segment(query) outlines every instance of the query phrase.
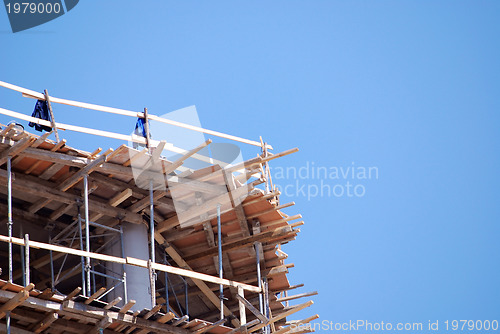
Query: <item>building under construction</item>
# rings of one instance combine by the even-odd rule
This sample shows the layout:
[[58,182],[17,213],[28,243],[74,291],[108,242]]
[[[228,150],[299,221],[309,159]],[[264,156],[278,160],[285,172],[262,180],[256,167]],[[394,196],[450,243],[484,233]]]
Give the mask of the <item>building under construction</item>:
[[[280,193],[272,182],[269,165],[273,160],[298,151],[294,149],[271,154],[272,147],[261,140],[257,142],[148,114],[147,110],[136,112],[58,98],[0,81],[0,86],[21,93],[50,114],[46,119],[1,108],[0,113],[15,121],[0,127],[0,253],[0,333],[170,333],[174,334],[203,333],[301,333],[309,331],[302,326],[317,318],[317,314],[302,320],[290,320],[290,316],[311,305],[312,301],[297,303],[298,299],[316,294],[316,292],[296,294],[290,291],[304,285],[290,283],[286,275],[293,264],[287,261],[288,255],[281,249],[282,245],[294,240],[300,231],[300,214],[288,215],[281,211],[294,203],[280,203]],[[134,117],[145,131],[127,135],[56,122],[58,104]],[[257,157],[247,160],[225,159],[227,147],[217,146],[209,138],[186,150],[151,138],[149,127],[153,121],[244,145],[253,145],[258,151]],[[115,149],[85,151],[61,137],[61,129],[122,140],[126,143]],[[27,122],[46,131],[40,135],[30,133],[23,127]],[[175,159],[167,159],[162,152],[175,152]]]

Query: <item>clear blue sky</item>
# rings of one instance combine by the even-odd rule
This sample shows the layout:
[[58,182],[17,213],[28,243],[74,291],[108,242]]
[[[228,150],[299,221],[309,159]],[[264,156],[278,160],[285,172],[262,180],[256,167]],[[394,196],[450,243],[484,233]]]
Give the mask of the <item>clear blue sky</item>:
[[[196,104],[202,126],[256,140],[261,135],[279,151],[298,146],[301,152],[276,162],[274,166],[304,167],[308,163],[323,167],[376,166],[379,178],[350,180],[365,187],[365,196],[318,196],[309,200],[301,193],[282,196],[282,202],[295,201],[296,207],[284,210],[289,214],[302,213],[306,222],[297,241],[285,248],[296,267],[289,270],[292,284],[306,283],[299,292],[319,290],[314,306],[299,315],[303,318],[318,312],[322,319],[339,322],[362,319],[377,322],[500,318],[500,214],[499,205],[500,47],[500,2],[492,1],[125,1],[83,1],[69,13],[49,23],[12,35],[4,9],[0,10],[0,80],[40,91],[46,88],[55,96],[140,111],[144,106],[157,115]],[[57,121],[126,133],[133,131],[134,119],[59,107],[55,111]],[[33,101],[0,89],[0,106],[27,114],[32,112]],[[118,146],[119,142],[66,133],[70,145],[90,150]],[[292,189],[297,180],[290,177],[277,182]],[[348,179],[323,179],[328,185],[345,184]],[[321,178],[298,181],[319,186]],[[245,147],[248,158],[258,151]]]

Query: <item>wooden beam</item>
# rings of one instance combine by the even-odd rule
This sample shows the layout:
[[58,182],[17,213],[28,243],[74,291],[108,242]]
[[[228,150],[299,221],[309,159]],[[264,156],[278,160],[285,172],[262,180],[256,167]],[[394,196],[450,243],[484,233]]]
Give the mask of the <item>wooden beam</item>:
[[274,334],[284,334],[290,331],[293,331],[295,334],[295,331],[299,326],[310,322],[319,318],[319,315],[317,314],[315,315],[314,315],[305,319],[291,323],[288,327],[281,328],[281,329],[273,333]]
[[132,196],[133,191],[129,188],[128,188],[124,190],[110,199],[108,203],[112,206],[115,207],[117,206],[127,199],[131,196]]
[[209,331],[224,324],[227,320],[226,318],[222,319],[221,319],[211,324],[206,325],[203,327],[193,332],[196,334],[201,334]]
[[240,311],[241,313],[241,306],[248,308],[262,323],[267,323],[269,320],[256,308],[247,300],[239,293],[236,296],[239,302]]
[[[37,179],[26,175],[22,175],[16,174],[16,181],[22,181],[20,182],[13,182],[12,186],[15,189],[41,197],[49,198],[62,203],[71,204],[75,203],[80,197],[69,192],[64,192],[46,185],[47,184],[53,184],[47,180],[44,184],[34,181]],[[121,219],[133,223],[142,224],[143,220],[142,216],[121,208],[116,208],[91,197],[89,200],[89,204],[92,211],[98,212],[111,217]],[[4,170],[0,170],[0,178],[7,179],[7,172]]]
[[78,287],[76,288],[69,294],[64,298],[64,302],[66,300],[71,300],[80,293],[82,289],[81,287]]
[[30,329],[35,333],[40,333],[46,329],[54,322],[59,318],[58,314],[55,312],[51,312],[42,320]]
[[[244,300],[246,301],[243,296],[244,296],[244,291],[242,287],[238,286],[237,292],[236,296],[239,301],[239,307],[240,321],[241,325],[243,325],[247,323],[246,318],[246,313],[245,306],[248,306],[242,301]],[[249,302],[248,304],[253,308],[253,307]]]
[[51,126],[55,134],[55,136],[58,143],[60,141],[58,133],[56,126],[55,120],[49,95],[47,89],[45,89],[44,92],[44,96],[49,112],[51,119],[50,121],[52,126]]
[[93,301],[101,296],[106,290],[106,288],[105,287],[101,287],[100,289],[93,294],[86,300],[85,300],[84,304],[88,305]]
[[136,302],[135,300],[129,300],[119,311],[120,314],[124,314],[134,306]]
[[13,157],[15,156],[24,150],[31,145],[31,144],[34,140],[34,137],[27,137],[14,144],[14,145],[9,148],[8,148],[0,153],[0,165],[2,165],[7,162],[8,156]]
[[[218,277],[196,272],[191,270],[165,265],[157,263],[152,263],[150,268],[160,271],[178,275],[216,284],[220,284],[231,287],[236,287],[240,286],[245,290],[258,293],[262,290],[258,287],[242,283],[233,281],[226,279],[222,279]],[[126,257],[126,264],[138,266],[145,268],[148,268],[148,261],[129,257]]]
[[62,304],[63,310],[73,313],[88,316],[95,317],[99,319],[103,317],[109,317],[114,322],[143,329],[147,329],[154,332],[169,334],[190,334],[190,332],[170,325],[158,323],[154,321],[147,320],[128,314],[127,314],[105,310],[98,308],[71,301],[67,301]]
[[279,298],[275,301],[279,302],[283,302],[292,300],[311,296],[318,295],[318,293],[317,291],[313,291],[313,292],[299,294],[291,296],[283,297],[284,298]]
[[[269,320],[269,325],[270,324],[274,324],[277,321],[282,319],[288,316],[306,308],[312,305],[314,301],[311,301],[304,303],[294,307],[291,309],[287,311],[273,317]],[[249,329],[248,333],[251,333],[256,331],[264,327],[268,324],[259,324]]]
[[[105,162],[106,156],[102,155],[96,159],[74,174],[69,177],[63,182],[56,187],[56,189],[65,192],[70,188],[80,181],[83,177],[91,172],[95,169],[100,165]],[[46,205],[51,202],[51,199],[43,198],[31,205],[28,209],[29,212],[34,213],[36,212]]]
[[[239,196],[233,196],[233,194],[236,190],[236,185],[233,183],[235,182],[233,178],[232,173],[227,173],[223,171],[224,180],[226,185],[228,189],[228,193],[230,198],[231,205],[234,209],[235,213],[243,234],[246,237],[250,236],[250,230],[248,224],[247,218],[240,201],[239,200]],[[245,185],[241,188],[246,187]]]
[[25,287],[19,292],[11,299],[1,306],[0,307],[0,319],[1,319],[5,316],[7,312],[11,311],[23,303],[29,296],[29,292],[34,288],[34,284],[30,283],[29,285]]
[[244,325],[238,327],[226,333],[227,334],[246,333],[247,333],[248,328],[255,325],[259,323],[260,321],[259,319],[255,319],[250,322]]
[[[244,143],[251,145],[260,147],[262,143],[255,141],[249,140],[215,131],[206,129],[192,125],[167,119],[153,115],[149,115],[149,119],[190,130],[207,134]],[[50,97],[52,102],[88,109],[111,113],[138,118],[136,117],[144,118],[144,113],[137,112],[87,103],[64,99],[54,97]],[[0,82],[0,86],[22,93],[24,97],[26,97],[44,100],[45,96],[37,92],[24,88],[1,81]],[[272,145],[268,145],[269,149],[272,149]]]
[[[220,310],[220,300],[215,294],[208,286],[205,282],[197,279],[192,279],[195,284],[214,305]],[[177,264],[180,267],[187,270],[193,270],[187,263],[180,255],[172,246],[167,244],[165,250],[168,254]],[[240,322],[229,309],[224,305],[223,312],[225,316],[233,316],[231,323],[236,327],[240,327]],[[166,243],[160,233],[155,233],[155,237],[156,241],[163,245]]]
[[[29,174],[39,166],[43,161],[44,160],[39,160],[34,163],[26,170],[24,172],[25,174]],[[55,152],[59,150],[60,148],[66,144],[66,140],[64,138],[63,140],[56,143],[56,145],[50,149],[50,151]],[[35,147],[33,144],[32,147]]]
[[110,309],[117,304],[122,301],[122,298],[120,297],[118,297],[113,300],[114,301],[109,302],[105,307],[104,305],[104,309]]
[[[290,232],[294,232],[289,226],[285,226],[275,229],[277,230],[263,232],[259,234],[239,239],[222,244],[222,250],[225,252],[232,250],[241,248],[258,241],[264,242],[265,240],[286,235]],[[190,254],[185,256],[184,259],[187,261],[199,259],[217,254],[218,250],[217,247],[212,247],[205,250]]]

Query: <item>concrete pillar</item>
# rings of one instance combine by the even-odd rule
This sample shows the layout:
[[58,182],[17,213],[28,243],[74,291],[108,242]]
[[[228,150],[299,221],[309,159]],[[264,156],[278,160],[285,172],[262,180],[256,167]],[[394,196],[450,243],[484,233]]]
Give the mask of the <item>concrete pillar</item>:
[[[132,310],[141,310],[146,308],[151,309],[151,295],[149,283],[149,274],[147,269],[129,265],[125,265],[126,278],[127,282],[127,299],[137,301]],[[144,260],[149,260],[149,250],[148,231],[146,226],[143,224],[122,223],[123,233],[123,255]],[[116,256],[122,256],[121,251],[121,244],[118,242],[109,247],[106,253]],[[117,289],[108,294],[108,302],[119,296],[124,298],[124,291],[122,285]],[[115,273],[123,273],[122,265],[109,263],[108,268]],[[108,278],[108,288],[111,288],[117,282]],[[109,275],[114,275],[110,271]]]

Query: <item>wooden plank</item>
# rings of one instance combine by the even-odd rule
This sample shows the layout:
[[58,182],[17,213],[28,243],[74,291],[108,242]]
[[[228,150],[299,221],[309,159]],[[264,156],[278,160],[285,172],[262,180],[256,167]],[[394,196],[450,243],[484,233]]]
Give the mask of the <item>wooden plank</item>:
[[[11,333],[16,334],[32,334],[33,332],[25,330],[14,325],[11,325],[10,328]],[[6,324],[0,323],[0,329],[1,333],[6,333],[8,332]]]
[[[166,244],[163,238],[160,233],[155,233],[155,237],[156,241],[162,245],[166,246],[165,250],[172,259],[183,269],[193,270],[174,248],[170,245]],[[192,279],[195,284],[212,303],[220,310],[220,300],[215,294],[208,286],[205,282],[197,279]],[[239,321],[229,309],[224,304],[223,312],[225,316],[233,316],[231,322],[235,327],[239,327],[240,325]]]
[[[215,136],[240,142],[259,147],[262,146],[260,142],[249,140],[215,131],[206,129],[192,125],[179,122],[153,115],[149,115],[149,119],[183,128]],[[137,112],[116,108],[108,107],[65,99],[53,97],[50,98],[52,102],[88,109],[111,113],[138,118],[144,118],[144,113]],[[37,92],[24,88],[1,81],[0,82],[0,86],[22,93],[24,97],[26,97],[44,100],[45,96]],[[272,146],[268,145],[269,149],[272,149]]]
[[[93,129],[84,127],[60,123],[56,123],[56,128],[64,130],[68,130],[87,134],[99,136],[142,144],[146,144],[145,138],[140,136],[134,135],[131,136],[107,131]],[[51,122],[43,120],[12,111],[0,107],[0,114],[2,114],[20,119],[42,125],[51,126]],[[169,144],[165,146],[165,149],[175,153],[184,154],[188,153],[188,151],[173,145],[169,143]],[[212,164],[213,163],[221,163],[218,161],[208,157],[196,154],[192,154],[192,157],[201,161]],[[150,140],[153,146],[159,146],[160,141]]]
[[5,127],[5,128],[0,131],[0,136],[4,137],[5,136],[13,129],[16,124],[14,123],[10,123],[10,124]]
[[255,325],[259,323],[261,321],[258,319],[254,319],[254,320],[242,326],[240,326],[224,334],[230,334],[243,333],[247,333],[248,328]]
[[[24,171],[25,174],[29,174],[39,166],[43,161],[44,160],[39,160],[34,163],[28,169]],[[50,149],[50,151],[55,152],[59,150],[60,148],[66,144],[66,140],[64,138],[63,140],[56,143],[56,145]],[[32,146],[33,148],[33,145]]]
[[242,306],[247,308],[263,323],[267,323],[269,320],[257,309],[247,300],[239,292],[236,296],[239,302],[240,311],[241,313],[241,308]]
[[111,206],[116,207],[131,196],[132,196],[132,191],[129,187],[118,194],[111,198],[108,202]]
[[[55,245],[34,241],[30,241],[30,247],[36,249],[41,249],[52,250],[52,251],[65,253],[77,256],[88,257],[99,260],[117,263],[122,264],[126,264],[126,259],[118,257],[102,254],[84,251],[67,247]],[[24,239],[20,238],[12,237],[10,239],[13,244],[20,245],[24,245]],[[9,243],[9,237],[0,234],[0,241]]]
[[157,322],[161,323],[165,323],[173,319],[176,316],[171,312],[169,312],[159,318],[158,320],[157,318]]
[[113,300],[114,301],[109,302],[105,307],[104,305],[104,309],[110,309],[117,304],[122,301],[122,297],[118,297]]
[[[47,132],[45,133],[41,136],[36,139],[31,145],[31,147],[35,147],[35,148],[39,146],[43,143],[44,143],[46,139],[52,132],[51,130],[51,132]],[[20,162],[23,158],[23,156],[17,156],[16,158],[12,160],[12,165],[14,166]]]
[[[273,317],[269,320],[269,324],[274,324],[275,322],[280,320],[288,316],[306,308],[314,304],[313,301],[308,301],[308,302],[298,305],[287,311]],[[248,330],[248,334],[256,331],[266,326],[268,324],[260,324],[253,327]]]
[[[239,307],[240,321],[241,325],[245,325],[247,323],[246,318],[246,313],[245,306],[249,306],[243,302],[243,300],[247,301],[244,298],[244,291],[242,287],[240,286],[238,286],[236,296],[238,300]],[[252,306],[249,302],[248,304],[253,308],[253,304]]]
[[[83,133],[87,134],[100,136],[114,139],[139,143],[141,144],[145,144],[145,140],[143,137],[126,135],[121,134],[107,131],[99,130],[78,126],[61,123],[55,123],[56,129],[67,130]],[[51,122],[43,120],[29,116],[9,110],[0,107],[0,114],[2,114],[38,124],[51,127],[52,126]],[[155,146],[159,142],[155,141]]]
[[51,103],[50,98],[48,92],[49,91],[45,89],[44,92],[44,96],[51,118],[50,123],[51,121],[53,131],[54,131],[57,142],[59,142],[60,141],[57,129]]
[[298,152],[299,150],[298,148],[294,148],[279,153],[270,155],[267,157],[258,156],[258,157],[250,159],[233,166],[224,169],[228,172],[233,172],[241,170],[247,168],[251,168],[256,165],[262,164],[262,163],[276,159],[284,156]]
[[304,293],[280,298],[279,298],[275,301],[279,302],[283,302],[292,300],[311,296],[318,295],[318,293],[317,291],[313,291],[313,292]]
[[[250,236],[250,230],[248,224],[247,217],[239,200],[239,196],[233,196],[233,194],[236,190],[236,186],[233,179],[232,173],[227,173],[223,170],[223,174],[226,186],[227,186],[230,199],[231,205],[234,209],[236,216],[242,231],[244,237]],[[245,187],[247,186],[242,186]]]
[[106,290],[106,288],[105,287],[101,287],[100,289],[93,294],[86,300],[85,300],[84,304],[88,305],[93,301],[100,297]]
[[71,301],[65,301],[62,306],[65,311],[86,316],[94,317],[100,319],[103,317],[109,317],[114,322],[143,329],[147,329],[154,332],[169,334],[189,334],[191,332],[165,324],[143,319],[129,314],[109,311],[75,302]]
[[[287,235],[290,232],[294,232],[289,226],[285,226],[275,229],[277,230],[263,232],[259,234],[246,237],[225,243],[222,246],[222,250],[225,252],[232,250],[239,249],[247,246],[257,241],[265,242],[266,240]],[[186,255],[184,258],[187,261],[204,258],[218,253],[218,247],[211,247],[204,250]]]
[[69,294],[64,298],[64,301],[69,300],[71,300],[80,293],[82,289],[81,287],[78,287],[76,288]]
[[[53,188],[49,187],[43,184],[51,184],[46,182],[42,183],[34,182],[32,177],[16,174],[16,181],[23,181],[21,182],[13,182],[13,188],[24,192],[51,199],[62,203],[73,204],[79,199],[79,196]],[[129,211],[125,209],[113,207],[107,204],[92,198],[89,199],[89,204],[92,211],[98,212],[111,217],[121,219],[132,223],[141,224],[143,223],[143,219],[141,215]],[[7,172],[4,170],[0,170],[0,178],[7,179]]]
[[46,329],[59,318],[58,314],[55,312],[50,312],[44,319],[38,323],[32,328],[30,329],[35,333],[40,333]]
[[296,329],[300,328],[299,326],[303,324],[308,323],[319,318],[319,315],[317,314],[302,320],[293,322],[287,327],[282,328],[274,333],[275,334],[284,334],[290,331],[293,331],[295,334]]
[[0,165],[2,165],[7,162],[8,157],[14,157],[25,149],[30,146],[30,144],[34,141],[34,137],[28,137],[21,140],[9,148],[5,150],[0,153]]
[[[221,284],[226,286],[235,287],[241,286],[245,290],[257,293],[261,291],[259,287],[254,286],[238,282],[233,281],[226,279],[222,279],[218,277],[196,272],[191,270],[165,265],[157,263],[152,263],[151,266],[153,269],[165,272],[195,279],[213,283],[217,284]],[[148,266],[148,261],[129,257],[126,257],[126,264],[138,266],[145,268],[149,267]]]
[[221,319],[211,324],[207,325],[206,325],[202,328],[199,329],[194,332],[196,334],[201,334],[209,331],[224,324],[227,320],[227,319],[223,318],[225,319]]
[[30,283],[29,285],[24,288],[19,292],[11,299],[1,306],[0,307],[0,319],[1,319],[7,314],[5,313],[11,311],[14,309],[18,306],[22,304],[29,296],[29,292],[34,288],[34,284]]
[[[66,191],[80,181],[83,177],[91,172],[95,169],[100,165],[105,162],[106,156],[102,155],[74,174],[69,177],[55,188],[63,192]],[[29,206],[28,211],[32,213],[36,212],[46,205],[51,202],[51,198],[43,198]]]
[[135,300],[129,300],[120,310],[119,312],[120,314],[124,314],[134,306],[136,302]]

